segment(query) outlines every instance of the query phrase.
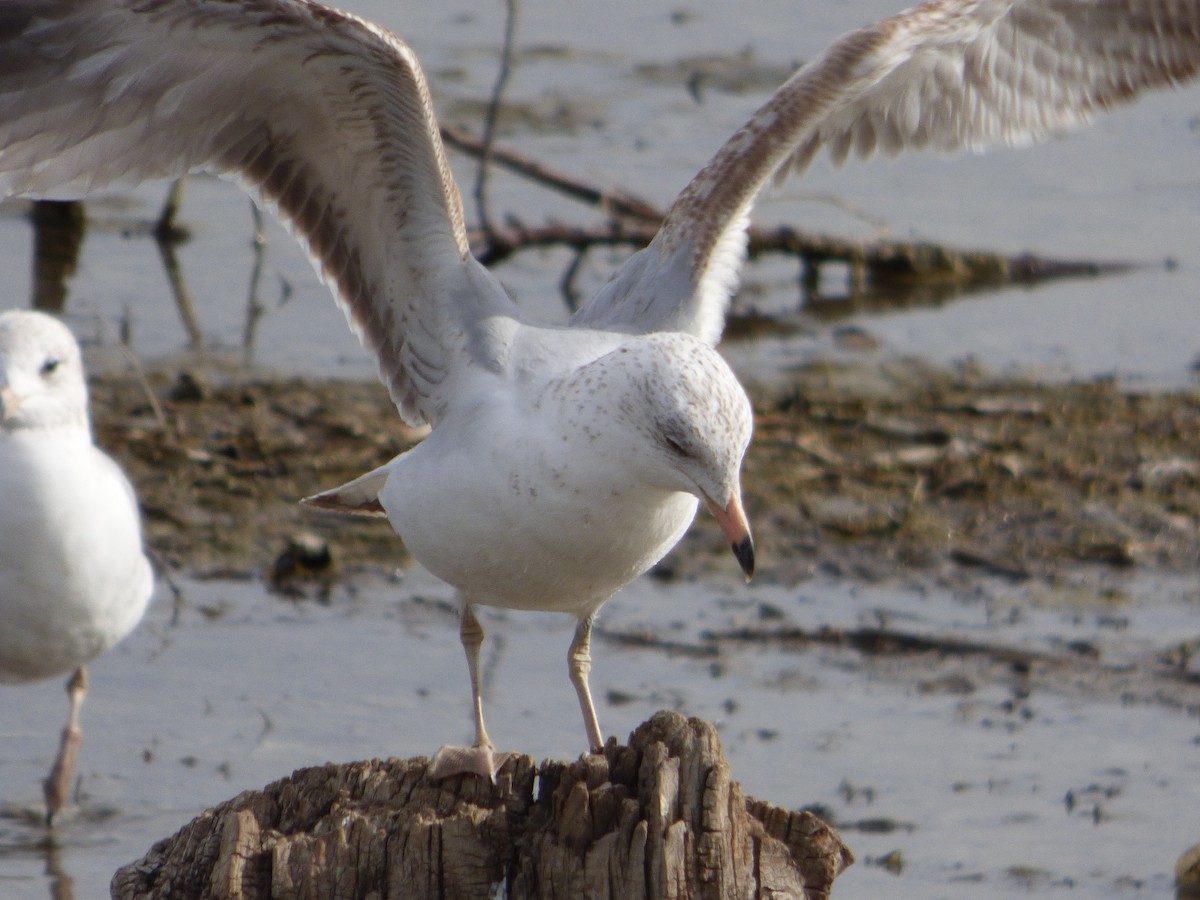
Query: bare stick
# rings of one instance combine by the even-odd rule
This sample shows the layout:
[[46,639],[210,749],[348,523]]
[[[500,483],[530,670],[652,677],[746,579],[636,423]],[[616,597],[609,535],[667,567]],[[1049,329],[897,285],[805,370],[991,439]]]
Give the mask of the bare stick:
[[627,217],[660,223],[665,213],[651,204],[624,192],[615,190],[603,190],[510,149],[485,144],[484,140],[460,129],[442,124],[441,133],[444,144],[466,154],[480,158],[487,152],[488,160],[513,172],[587,204],[600,207],[610,217]]
[[156,420],[163,431],[169,433],[170,429],[162,408],[151,386],[140,361],[127,344],[117,333],[110,323],[93,308],[93,313],[100,325],[110,336],[132,370],[154,415]]
[[196,315],[194,305],[176,254],[174,241],[160,239],[156,236],[155,243],[177,307],[181,322],[188,336],[190,344],[193,348],[202,348],[204,344],[203,332]]
[[251,201],[251,212],[254,225],[254,236],[252,244],[253,262],[248,291],[245,321],[243,332],[243,349],[245,362],[248,364],[252,362],[257,326],[260,319],[264,312],[264,308],[258,299],[259,287],[265,259],[266,240],[261,211],[256,203]]
[[479,161],[478,175],[475,187],[475,195],[481,228],[486,233],[490,234],[492,230],[487,198],[487,183],[495,129],[503,94],[511,72],[518,5],[518,0],[506,0],[505,32],[500,67],[485,117],[482,142],[483,146]]

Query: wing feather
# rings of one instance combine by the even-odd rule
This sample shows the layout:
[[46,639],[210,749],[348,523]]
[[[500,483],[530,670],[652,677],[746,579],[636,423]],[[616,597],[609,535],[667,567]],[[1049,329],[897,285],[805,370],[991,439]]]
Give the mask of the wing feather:
[[485,363],[497,357],[478,334],[487,315],[517,313],[495,281],[479,275],[465,236],[461,201],[445,157],[424,76],[411,48],[378,26],[304,0],[3,0],[0,4],[0,193],[74,198],[103,187],[205,169],[236,178],[274,208],[311,253],[355,331],[379,359],[380,374],[408,422],[434,421],[444,413],[454,372],[467,355]]
[[747,217],[754,201],[772,174],[803,170],[822,147],[838,165],[854,153],[863,159],[880,149],[892,155],[908,149],[963,150],[1036,141],[1080,125],[1102,110],[1131,101],[1145,90],[1179,84],[1196,77],[1200,64],[1200,0],[934,0],[842,37],[776,91],[726,143],[675,200],[651,246],[635,255],[573,319],[573,324],[627,331],[681,330],[714,344],[719,339],[728,302],[743,258]]

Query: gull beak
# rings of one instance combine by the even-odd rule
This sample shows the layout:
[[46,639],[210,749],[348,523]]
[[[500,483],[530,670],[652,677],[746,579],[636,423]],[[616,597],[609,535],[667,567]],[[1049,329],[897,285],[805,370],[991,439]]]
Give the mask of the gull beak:
[[0,384],[0,423],[4,423],[17,414],[20,408],[20,403],[17,396],[10,386],[4,384]]
[[730,545],[748,582],[753,576],[755,562],[753,541],[745,514],[739,497],[736,493],[724,509],[706,495],[706,502]]

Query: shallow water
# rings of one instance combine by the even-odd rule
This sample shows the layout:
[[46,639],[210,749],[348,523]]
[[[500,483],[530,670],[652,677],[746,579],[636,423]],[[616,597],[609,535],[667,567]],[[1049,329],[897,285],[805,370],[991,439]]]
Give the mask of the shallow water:
[[[1001,664],[866,657],[844,647],[724,644],[717,658],[676,655],[598,638],[593,682],[605,730],[621,736],[662,706],[717,721],[737,776],[751,793],[785,806],[825,803],[841,821],[890,820],[907,826],[882,833],[846,831],[859,861],[837,885],[842,897],[1007,897],[1019,890],[1105,896],[1166,896],[1175,857],[1200,837],[1200,736],[1195,689],[1146,676],[1158,654],[1200,632],[1200,606],[1193,585],[1139,575],[1116,610],[1106,598],[1030,597],[987,583],[976,597],[815,581],[794,590],[729,582],[684,586],[642,580],[607,607],[601,624],[612,633],[644,629],[684,642],[737,623],[853,626],[884,611],[899,628],[1055,652],[1071,640],[1093,641],[1107,663],[1134,665],[1134,674],[1069,670],[1058,679],[1019,678]],[[58,682],[0,690],[0,792],[12,814],[0,819],[0,897],[44,897],[68,878],[78,899],[104,896],[111,873],[208,806],[306,765],[374,756],[428,754],[443,741],[468,738],[466,675],[447,589],[416,570],[394,585],[372,577],[328,606],[282,602],[254,582],[185,582],[187,604],[177,627],[162,597],[136,635],[92,667],[92,692],[85,707],[81,810],[58,829],[55,854],[40,848],[44,832],[20,816],[37,801],[67,704]],[[917,353],[944,362],[972,356],[997,369],[1025,368],[1052,378],[1116,374],[1139,385],[1188,385],[1200,330],[1200,133],[1200,92],[1196,88],[1157,96],[1048,146],[976,157],[913,156],[833,171],[825,165],[769,194],[758,218],[864,236],[874,227],[813,198],[832,192],[887,224],[892,234],[1002,250],[1160,263],[1119,277],[1000,292],[938,307],[848,317],[881,342],[880,355]],[[679,78],[648,75],[638,67],[752,49],[755,62],[774,69],[813,55],[835,34],[896,8],[885,2],[797,6],[793,3],[587,4],[526,0],[509,100],[540,112],[542,125],[507,127],[504,143],[574,174],[666,203],[768,91],[768,83],[739,94],[706,87],[698,105]],[[302,255],[282,229],[271,226],[259,290],[263,311],[248,349],[244,335],[253,260],[249,206],[237,189],[210,179],[193,179],[182,212],[195,237],[179,253],[207,346],[190,349],[153,243],[102,225],[155,216],[165,187],[147,186],[97,202],[67,314],[79,334],[111,346],[111,327],[128,317],[135,349],[147,360],[196,353],[308,376],[361,377],[372,368]],[[574,757],[583,738],[564,663],[571,623],[556,615],[496,614],[490,617],[488,721],[498,743],[540,756]],[[351,4],[406,37],[421,56],[447,120],[477,129],[475,106],[491,90],[501,5],[374,3]],[[743,376],[766,379],[834,346],[829,327],[816,322],[803,336],[726,347]],[[559,298],[548,293],[567,260],[548,254],[523,257],[498,272],[522,302],[562,316]],[[535,224],[550,215],[585,221],[590,213],[507,178],[496,179],[493,206]],[[0,258],[14,306],[29,295],[29,229],[21,218],[0,216]],[[743,300],[781,311],[798,304],[790,265],[752,266]],[[906,863],[899,877],[868,861],[898,848]],[[612,259],[598,253],[585,275],[593,283],[605,277]],[[473,164],[454,161],[466,185]]]
[[[1200,208],[1200,88],[1153,94],[1073,135],[1032,148],[947,157],[925,153],[833,169],[821,159],[807,175],[768,192],[755,214],[761,224],[780,222],[847,235],[929,239],[963,247],[1145,264],[1131,274],[984,294],[936,308],[853,315],[838,324],[860,326],[880,342],[882,354],[921,354],[944,362],[972,357],[998,369],[1026,368],[1049,377],[1116,375],[1145,386],[1190,384],[1200,324],[1200,259],[1196,237]],[[598,185],[620,187],[664,206],[795,62],[811,57],[835,35],[897,9],[890,0],[797,7],[781,0],[756,0],[736,8],[710,1],[675,7],[628,3],[594,5],[540,1],[523,4],[508,103],[523,114],[502,130],[505,145]],[[196,236],[178,255],[208,349],[233,361],[252,360],[283,371],[357,377],[372,368],[296,244],[272,223],[258,297],[263,307],[250,353],[244,352],[248,288],[254,268],[248,203],[235,187],[208,179],[191,180],[181,215]],[[90,323],[97,313],[115,324],[128,313],[135,347],[146,357],[170,356],[189,346],[152,241],[125,237],[130,218],[154,219],[166,189],[160,184],[118,193],[92,207],[93,218],[119,222],[117,230],[91,228],[69,309],[80,332],[111,342],[110,333]],[[380,0],[359,0],[348,7],[389,26],[413,45],[428,70],[435,101],[446,121],[476,130],[494,78],[502,20],[501,5],[410,4],[401,9]],[[555,317],[566,313],[555,288],[569,254],[525,254],[497,271],[522,304]],[[598,217],[576,204],[498,173],[491,185],[493,213],[536,224],[552,217],[579,223]],[[833,348],[828,328],[814,322],[814,330],[788,340],[727,347],[737,367],[748,377],[764,377]],[[800,307],[794,265],[777,261],[749,268],[741,303],[778,311]],[[0,258],[14,303],[29,294],[29,232],[24,220],[0,217]],[[748,80],[735,91],[701,79],[699,103],[687,89],[687,76],[715,56],[750,53]],[[599,285],[623,255],[596,252],[583,272],[583,287]],[[475,163],[455,157],[453,161],[470,208]]]
[[[705,717],[718,725],[737,779],[753,794],[786,806],[824,803],[841,823],[874,820],[890,826],[880,834],[849,828],[844,835],[860,860],[838,883],[844,897],[1006,897],[1029,878],[1039,893],[1057,889],[1112,897],[1167,894],[1174,859],[1194,838],[1200,795],[1199,690],[1149,675],[1153,655],[1197,634],[1200,616],[1194,585],[1141,579],[1125,584],[1130,600],[1017,597],[995,584],[968,598],[898,586],[859,588],[817,581],[795,589],[724,582],[675,586],[642,579],[606,608],[594,652],[593,686],[605,732],[623,736],[658,707]],[[160,597],[141,630],[91,668],[79,808],[56,831],[58,871],[72,878],[75,898],[100,897],[116,865],[135,859],[205,807],[308,765],[378,756],[416,756],[469,736],[467,682],[449,590],[417,568],[395,583],[369,576],[325,605],[270,596],[256,583],[183,581],[185,605],[175,626],[169,598]],[[572,624],[565,616],[491,612],[484,619],[488,728],[497,743],[542,757],[573,758],[581,750],[582,728],[564,665]],[[66,704],[58,683],[0,693],[5,729],[0,778],[9,806],[0,823],[0,896],[45,897],[51,888],[40,826],[20,816],[35,803]],[[1035,652],[1059,652],[1070,641],[1091,641],[1108,665],[1017,677],[1009,665],[934,655],[871,657],[830,645],[704,643],[703,632],[750,626],[852,627],[877,623],[882,610],[897,631],[984,641]],[[648,633],[698,650],[694,654],[633,647],[617,635]],[[905,869],[896,876],[869,861],[897,849]]]

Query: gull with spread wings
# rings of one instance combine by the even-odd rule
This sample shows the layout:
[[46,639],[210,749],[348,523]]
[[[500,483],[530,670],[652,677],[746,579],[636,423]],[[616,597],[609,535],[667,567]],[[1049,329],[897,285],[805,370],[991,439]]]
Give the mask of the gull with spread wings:
[[592,617],[611,595],[654,564],[681,538],[702,502],[714,515],[748,578],[755,554],[741,500],[740,465],[751,436],[751,404],[715,348],[744,256],[747,215],[771,176],[805,166],[825,146],[834,158],[928,147],[945,151],[1038,141],[1148,90],[1191,80],[1200,66],[1200,0],[935,0],[841,37],[776,91],[681,192],[656,236],[561,328],[540,324],[521,311],[468,250],[460,195],[449,171],[425,79],[412,49],[376,24],[303,0],[0,0],[0,193],[66,199],[108,186],[206,169],[235,179],[273,208],[303,242],[355,331],[378,360],[379,373],[405,421],[433,426],[423,443],[371,473],[308,500],[317,507],[386,514],[416,559],[458,590],[474,706],[474,746],[441,749],[431,765],[435,778],[469,770],[490,777],[501,763],[484,729],[478,667],[482,633],[473,606],[569,612],[579,619],[568,660],[591,751],[604,743],[588,687]]

